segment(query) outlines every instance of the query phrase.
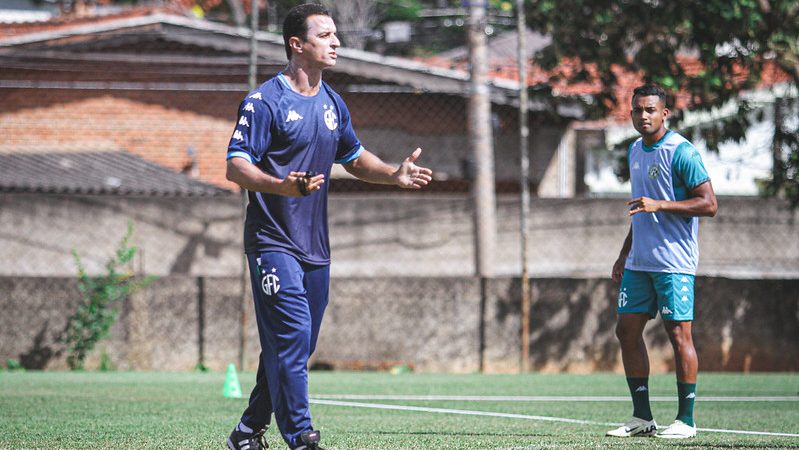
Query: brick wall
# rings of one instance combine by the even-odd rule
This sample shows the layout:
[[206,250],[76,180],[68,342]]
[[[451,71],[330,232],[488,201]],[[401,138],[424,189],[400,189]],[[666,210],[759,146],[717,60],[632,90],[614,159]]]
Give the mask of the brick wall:
[[194,149],[199,165],[199,175],[202,179],[232,190],[233,185],[225,180],[223,160],[239,103],[244,95],[233,92],[173,92],[36,89],[2,89],[0,95],[0,133],[3,137],[0,146],[1,152],[24,152],[32,149],[51,151],[125,150],[180,172],[191,162],[188,152],[189,146]]
[[[234,191],[239,188],[225,179],[224,153],[235,123],[237,110],[245,91],[160,91],[112,89],[93,89],[107,83],[205,83],[236,83],[246,86],[246,67],[218,67],[138,63],[134,61],[111,63],[91,60],[75,62],[27,57],[0,67],[0,82],[13,84],[42,83],[42,88],[0,87],[0,152],[125,150],[172,169],[182,171],[192,162],[187,149],[193,148],[198,164],[197,176],[203,180]],[[375,93],[349,92],[349,87],[365,81],[332,71],[325,74],[325,80],[339,92],[348,104],[356,131],[366,147],[391,164],[399,164],[416,146],[425,149],[421,162],[435,170],[438,180],[463,180],[471,154],[466,130],[467,100],[460,95],[396,92]],[[494,105],[495,168],[497,182],[514,185],[518,175],[518,136],[515,107]],[[537,185],[560,167],[555,155],[564,126],[542,116],[530,117],[533,137],[530,142],[532,184]],[[113,49],[130,53],[157,54],[165,50],[156,47],[143,49],[117,47]],[[277,67],[262,68],[259,79],[267,80]],[[174,51],[188,53],[199,50],[182,48]],[[72,84],[69,89],[60,89],[59,83]],[[338,167],[333,176],[345,175]],[[368,190],[366,184],[352,188]],[[204,49],[200,52],[206,56],[212,50]]]
[[[224,155],[234,126],[238,107],[245,94],[240,92],[134,91],[75,89],[0,89],[0,152],[125,150],[177,171],[185,170],[192,162],[187,149],[193,148],[198,165],[200,179],[228,189],[238,190],[237,186],[225,179]],[[417,147],[425,149],[421,164],[428,165],[443,178],[461,178],[466,176],[463,163],[471,158],[466,132],[466,105],[464,99],[456,96],[401,94],[347,94],[342,94],[351,112],[357,133],[365,146],[389,163],[398,164]],[[495,148],[496,177],[499,182],[518,178],[518,139],[513,111],[496,107]],[[532,178],[535,185],[558,166],[554,155],[563,129],[556,126],[539,126],[534,128],[535,138],[531,140]]]

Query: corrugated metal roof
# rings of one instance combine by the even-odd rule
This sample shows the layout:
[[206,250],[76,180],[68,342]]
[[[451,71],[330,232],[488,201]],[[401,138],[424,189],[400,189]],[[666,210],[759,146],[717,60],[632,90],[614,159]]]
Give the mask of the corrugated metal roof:
[[230,195],[231,192],[216,186],[193,179],[185,175],[147,161],[136,155],[122,151],[113,152],[6,154],[0,154],[0,192],[19,192],[73,194],[168,196],[217,196]]

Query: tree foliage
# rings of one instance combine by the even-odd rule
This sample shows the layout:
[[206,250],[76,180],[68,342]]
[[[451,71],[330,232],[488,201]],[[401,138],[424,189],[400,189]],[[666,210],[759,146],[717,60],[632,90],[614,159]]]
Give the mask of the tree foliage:
[[[617,103],[613,88],[617,82],[617,68],[643,74],[645,80],[657,83],[686,99],[688,110],[713,109],[739,97],[740,92],[755,89],[766,71],[777,68],[793,86],[799,85],[799,2],[791,0],[644,0],[527,0],[528,24],[533,28],[551,35],[554,43],[537,57],[537,63],[551,69],[567,58],[575,58],[581,64],[574,81],[593,78],[602,86],[595,99],[601,113]],[[797,126],[784,116],[786,120],[775,125],[775,140],[784,147],[775,153],[774,175],[767,193],[788,197],[795,206],[799,201],[799,176],[796,165],[799,149],[796,145]],[[749,124],[752,105],[739,101],[738,114],[700,130],[710,149],[715,150],[721,141],[742,139]],[[685,64],[686,60],[693,60],[698,64]]]
[[381,16],[377,3],[372,0],[322,0],[322,4],[328,9],[336,20],[338,32],[344,45],[361,50],[364,49],[374,27],[379,21]]

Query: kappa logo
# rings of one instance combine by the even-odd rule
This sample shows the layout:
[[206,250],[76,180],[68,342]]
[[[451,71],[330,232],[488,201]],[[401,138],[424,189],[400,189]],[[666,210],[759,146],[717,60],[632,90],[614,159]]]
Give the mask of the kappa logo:
[[689,399],[694,399],[696,398],[696,394],[694,393],[690,393],[684,398]]
[[285,122],[291,122],[298,121],[303,119],[303,116],[299,115],[295,110],[289,110],[287,117]]
[[634,391],[637,392],[647,392],[648,390],[649,389],[645,386],[640,386]]
[[329,105],[323,105],[324,111],[325,109],[324,116],[324,121],[328,129],[332,131],[336,129],[338,125],[337,118],[334,110],[333,105],[327,106]]
[[640,169],[640,165],[638,161],[636,161],[633,165],[632,169],[635,170],[636,170]]
[[685,283],[689,282],[688,278],[685,276],[683,276],[680,281],[684,283]]
[[272,273],[267,274],[262,277],[261,283],[262,289],[265,294],[269,296],[275,295],[280,289],[280,281],[279,277],[275,273],[277,268],[272,268]]
[[245,116],[241,116],[238,122],[239,125],[245,126],[249,127],[250,126],[248,121],[246,117]]
[[681,301],[683,302],[687,302],[689,300],[687,296],[682,296]]
[[681,289],[681,292],[688,292],[689,290],[687,286],[683,286]]
[[248,97],[248,98],[259,99],[257,100],[262,100],[262,95],[260,92],[256,92]]
[[254,107],[253,103],[249,102],[244,106],[244,111],[253,112],[254,112]]
[[655,179],[659,176],[660,172],[660,168],[657,165],[653,165],[648,168],[648,174],[651,179]]
[[674,313],[668,307],[664,306],[663,307],[661,311],[661,315],[671,315]]
[[618,305],[619,307],[623,307],[627,305],[628,301],[628,297],[626,293],[626,288],[619,293],[618,300]]
[[233,134],[233,138],[239,141],[245,140],[244,139],[243,135],[239,129],[235,130]]

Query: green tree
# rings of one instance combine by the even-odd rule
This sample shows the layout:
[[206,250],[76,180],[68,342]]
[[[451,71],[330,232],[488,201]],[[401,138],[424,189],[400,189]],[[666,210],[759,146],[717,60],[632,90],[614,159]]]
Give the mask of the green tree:
[[89,276],[76,250],[72,251],[78,270],[78,285],[82,298],[74,314],[69,317],[64,342],[67,348],[67,364],[73,370],[83,369],[86,356],[94,349],[96,344],[106,336],[120,314],[115,305],[153,281],[153,277],[136,278],[130,269],[126,270],[123,268],[132,261],[137,249],[129,244],[133,233],[133,224],[129,223],[126,235],[122,239],[114,256],[106,264],[106,274],[99,276]]
[[[688,93],[688,110],[708,110],[738,98],[740,93],[756,87],[764,71],[775,66],[786,75],[795,88],[799,83],[799,2],[793,0],[651,0],[527,0],[528,25],[552,36],[553,44],[537,57],[537,63],[547,68],[553,68],[565,58],[576,58],[582,66],[574,82],[594,77],[603,88],[596,96],[597,113],[601,114],[617,103],[612,88],[617,82],[614,67],[644,74],[645,80],[660,84],[674,92]],[[795,98],[778,99],[776,104],[785,111],[776,114],[773,176],[764,189],[764,193],[786,197],[793,206],[799,205],[799,141],[795,119],[797,103]],[[744,101],[739,103],[738,113],[699,130],[711,150],[717,150],[719,142],[742,139],[748,126],[752,105]],[[678,59],[686,54],[700,62],[700,70],[688,70]]]

